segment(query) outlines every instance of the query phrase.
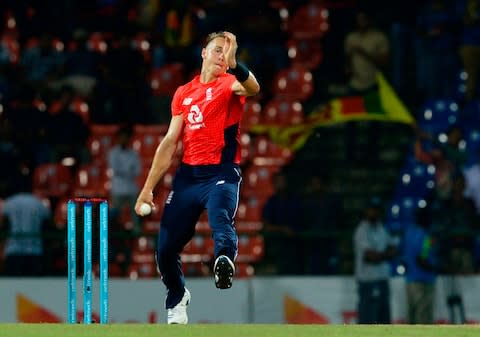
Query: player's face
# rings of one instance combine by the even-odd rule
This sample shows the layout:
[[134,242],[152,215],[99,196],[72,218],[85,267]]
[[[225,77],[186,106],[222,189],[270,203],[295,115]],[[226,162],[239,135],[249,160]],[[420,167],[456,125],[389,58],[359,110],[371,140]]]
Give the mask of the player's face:
[[224,48],[225,39],[221,37],[217,37],[211,41],[204,49],[202,52],[203,61],[208,70],[212,72],[215,75],[219,75],[227,71],[227,66],[225,60],[223,46]]

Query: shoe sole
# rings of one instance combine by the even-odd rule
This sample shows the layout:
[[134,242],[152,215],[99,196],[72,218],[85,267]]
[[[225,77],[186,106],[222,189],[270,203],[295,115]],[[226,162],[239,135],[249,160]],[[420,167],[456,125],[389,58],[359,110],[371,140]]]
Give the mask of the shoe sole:
[[234,269],[226,258],[220,258],[216,264],[214,272],[216,276],[215,280],[215,284],[217,288],[222,289],[227,289],[232,287],[232,281],[234,273]]

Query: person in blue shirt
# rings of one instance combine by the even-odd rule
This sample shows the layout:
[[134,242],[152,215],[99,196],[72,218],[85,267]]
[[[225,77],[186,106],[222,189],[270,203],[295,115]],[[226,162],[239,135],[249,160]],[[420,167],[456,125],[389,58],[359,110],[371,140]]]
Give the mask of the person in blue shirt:
[[403,250],[406,267],[406,282],[408,309],[408,322],[411,324],[429,324],[433,323],[434,294],[436,277],[439,270],[438,260],[436,257],[436,244],[434,239],[429,232],[429,228],[431,224],[431,215],[429,209],[426,207],[417,209],[415,216],[415,222],[406,229],[403,240]]
[[12,195],[6,198],[0,211],[0,232],[5,234],[5,243],[3,255],[0,252],[0,260],[4,262],[2,276],[12,276],[16,277],[35,276],[41,276],[46,274],[48,265],[46,248],[51,249],[53,244],[47,247],[44,235],[46,232],[52,229],[52,216],[50,208],[45,205],[42,200],[32,192],[32,183],[30,175],[19,175],[14,177],[16,182],[15,191]]

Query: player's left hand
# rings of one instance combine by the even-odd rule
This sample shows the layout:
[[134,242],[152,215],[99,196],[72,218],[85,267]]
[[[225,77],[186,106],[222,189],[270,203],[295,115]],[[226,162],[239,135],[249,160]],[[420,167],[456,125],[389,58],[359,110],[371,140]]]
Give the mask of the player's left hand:
[[229,68],[235,68],[237,65],[236,56],[236,52],[238,48],[238,43],[237,45],[236,37],[233,33],[229,32],[224,32],[225,39],[225,43],[223,49],[225,60],[226,63]]

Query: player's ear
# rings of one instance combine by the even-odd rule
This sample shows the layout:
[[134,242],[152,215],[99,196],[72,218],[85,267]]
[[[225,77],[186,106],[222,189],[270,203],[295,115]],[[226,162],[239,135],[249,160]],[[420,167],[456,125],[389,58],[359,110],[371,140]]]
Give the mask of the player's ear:
[[206,48],[202,48],[201,56],[203,60],[204,58],[205,60],[207,52]]

